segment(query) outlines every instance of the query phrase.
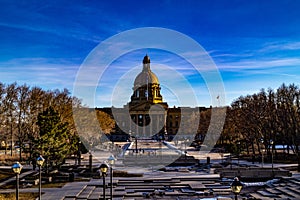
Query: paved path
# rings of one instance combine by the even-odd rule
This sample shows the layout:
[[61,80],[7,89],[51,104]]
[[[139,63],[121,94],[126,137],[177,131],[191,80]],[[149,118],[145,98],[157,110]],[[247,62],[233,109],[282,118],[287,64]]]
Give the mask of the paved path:
[[[75,196],[90,182],[71,182],[60,188],[43,188],[43,185],[42,188],[42,199],[45,200],[60,200],[64,199],[65,196]],[[20,188],[19,191],[21,193],[31,192],[34,193],[38,193],[38,187],[34,188]],[[0,193],[14,193],[15,191],[15,189],[5,189],[0,191],[2,192]]]
[[44,200],[60,200],[64,199],[65,196],[75,196],[89,183],[87,182],[72,182],[68,183],[61,188],[52,188],[52,190],[41,189],[44,194],[43,193],[42,198]]

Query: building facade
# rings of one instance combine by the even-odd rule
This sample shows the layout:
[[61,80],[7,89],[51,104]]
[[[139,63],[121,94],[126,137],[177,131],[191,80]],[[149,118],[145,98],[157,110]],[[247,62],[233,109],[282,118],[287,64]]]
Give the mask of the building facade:
[[[133,90],[130,100],[123,108],[96,108],[112,116],[116,122],[116,127],[110,135],[110,139],[115,141],[120,140],[127,140],[129,135],[145,138],[166,139],[172,140],[179,130],[181,122],[182,108],[178,107],[169,108],[167,102],[164,102],[158,77],[151,70],[149,55],[146,55],[143,60],[143,67],[141,72],[135,78],[132,90]],[[205,107],[185,108],[184,110],[199,112],[206,109]]]

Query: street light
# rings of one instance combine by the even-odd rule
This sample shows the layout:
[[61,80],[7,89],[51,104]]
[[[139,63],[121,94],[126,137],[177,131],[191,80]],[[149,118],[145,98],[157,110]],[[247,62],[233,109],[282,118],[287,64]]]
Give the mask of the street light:
[[17,162],[13,164],[12,167],[13,172],[16,174],[16,200],[20,199],[19,198],[19,175],[23,167],[19,162]]
[[240,162],[240,142],[239,140],[237,144],[238,146],[238,169],[240,165],[240,164],[239,160]]
[[243,187],[242,183],[241,183],[237,177],[235,177],[234,180],[231,185],[231,189],[232,191],[235,195],[235,200],[238,200],[237,195],[239,195]]
[[78,146],[78,150],[77,154],[78,160],[78,166],[82,165],[81,164],[81,143],[82,143],[79,139]]
[[168,141],[169,137],[168,139],[168,135],[166,127],[165,126],[164,133],[164,140],[167,141]]
[[[134,132],[133,133],[130,129],[129,132],[130,138],[134,138],[133,137],[135,138],[135,151],[137,155],[138,151],[138,146],[137,141],[138,143],[137,138],[137,137],[138,136],[133,136]],[[134,151],[133,150],[133,152],[134,152]]]
[[39,200],[41,200],[41,181],[42,183],[41,176],[41,168],[45,160],[41,155],[36,159],[36,160],[39,170]]
[[274,172],[273,159],[273,144],[274,144],[273,140],[270,140],[271,148],[272,148],[271,151],[271,155],[272,169],[272,176],[274,176]]
[[107,164],[103,163],[100,165],[100,170],[102,174],[103,180],[103,199],[106,199],[105,192],[105,185],[106,187],[105,182],[105,177],[107,173],[107,171],[109,167]]
[[113,167],[115,163],[116,159],[112,154],[108,159],[108,163],[110,164],[110,192],[111,200],[113,199]]
[[[264,166],[264,150],[262,147],[262,153],[261,151],[262,157],[262,169]],[[260,141],[262,145],[263,148],[264,141],[263,137],[262,139],[261,137]]]

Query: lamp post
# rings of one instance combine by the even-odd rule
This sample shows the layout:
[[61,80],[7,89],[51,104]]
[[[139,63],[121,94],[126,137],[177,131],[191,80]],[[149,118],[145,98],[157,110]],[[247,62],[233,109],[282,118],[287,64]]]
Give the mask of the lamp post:
[[92,172],[93,168],[92,170],[93,156],[90,150],[89,155],[89,171]]
[[78,158],[78,166],[82,165],[81,164],[81,141],[79,141],[78,144],[78,154],[77,152],[78,156],[77,154]]
[[110,165],[110,194],[111,200],[113,199],[113,167],[115,163],[116,160],[114,156],[112,155],[108,158],[108,162]]
[[[134,132],[133,133],[130,129],[129,132],[130,138],[134,138],[135,140],[135,151],[137,155],[138,151],[138,146],[137,141],[138,143],[137,138],[137,136],[133,136]],[[133,150],[133,152],[134,152],[134,151]]]
[[[264,150],[262,147],[262,153],[261,151],[262,155],[262,169],[264,166]],[[260,141],[263,147],[264,141],[264,139],[262,138],[261,137]]]
[[273,159],[273,144],[274,144],[273,140],[270,140],[271,148],[272,148],[271,151],[271,155],[272,169],[272,176],[274,176],[274,172]]
[[165,125],[164,134],[164,140],[167,141],[169,140],[167,130]]
[[19,162],[17,162],[13,164],[12,167],[13,172],[16,174],[16,200],[20,199],[19,198],[19,175],[23,167]]
[[234,180],[231,185],[231,189],[232,191],[235,195],[235,200],[239,200],[238,199],[237,195],[239,195],[243,187],[242,183],[241,183],[237,177],[235,177]]
[[41,176],[41,168],[45,160],[41,155],[36,159],[39,170],[39,200],[41,200],[41,181],[42,183]]
[[240,162],[240,142],[239,140],[237,144],[238,146],[238,172],[239,170],[240,164],[239,160]]
[[100,170],[102,174],[103,180],[103,199],[105,200],[106,199],[105,190],[106,185],[105,184],[105,177],[107,173],[107,171],[109,167],[107,164],[103,163],[100,165]]
[[136,155],[138,152],[138,145],[137,136],[135,136],[135,145]]

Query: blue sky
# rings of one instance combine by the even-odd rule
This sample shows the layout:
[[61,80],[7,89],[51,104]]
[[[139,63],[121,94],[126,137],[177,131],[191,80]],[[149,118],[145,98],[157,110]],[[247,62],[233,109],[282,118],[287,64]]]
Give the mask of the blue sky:
[[[198,42],[208,53],[215,63],[223,80],[227,105],[240,96],[257,92],[262,88],[278,88],[282,83],[299,85],[300,79],[300,1],[227,1],[223,0],[209,1],[178,1],[174,0],[164,1],[159,0],[147,1],[64,1],[20,1],[0,0],[0,79],[2,83],[8,84],[16,81],[19,85],[25,83],[30,86],[39,86],[46,90],[67,88],[72,92],[77,74],[80,67],[92,50],[108,38],[127,30],[145,27],[160,27],[174,30],[183,33]],[[203,79],[193,72],[191,65],[183,59],[171,53],[157,49],[142,49],[121,56],[110,65],[104,78],[100,81],[95,93],[95,104],[91,105],[85,98],[83,102],[92,107],[111,106],[112,93],[122,69],[124,74],[134,68],[141,68],[142,59],[146,52],[150,56],[154,71],[162,84],[167,74],[159,74],[155,67],[173,66],[179,73],[185,77],[195,90],[199,106],[210,106],[212,102]],[[168,88],[162,86],[162,94],[170,106],[181,104]],[[123,94],[122,98],[125,102],[129,101],[132,85],[129,84],[127,93]],[[176,84],[177,90],[184,90],[184,85]]]

